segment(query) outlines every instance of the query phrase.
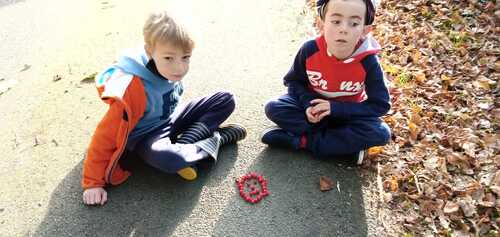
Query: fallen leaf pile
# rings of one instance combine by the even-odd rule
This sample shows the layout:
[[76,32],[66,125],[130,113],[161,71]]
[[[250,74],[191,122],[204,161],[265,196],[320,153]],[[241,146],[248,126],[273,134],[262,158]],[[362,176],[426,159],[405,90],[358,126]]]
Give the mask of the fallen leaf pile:
[[500,10],[498,1],[478,0],[411,0],[407,1],[383,0],[377,11],[374,35],[383,48],[380,59],[391,88],[392,100],[392,109],[384,119],[390,126],[393,134],[391,142],[373,155],[363,173],[377,170],[380,183],[380,207],[398,217],[392,226],[399,226],[405,236],[500,236],[500,143],[499,126],[500,114],[499,103],[500,87],[498,83],[500,72],[500,63],[498,59],[500,52],[499,34]]
[[416,235],[499,236],[500,182],[499,127],[500,111],[498,105],[500,63],[498,57],[500,52],[497,22],[500,16],[497,4],[493,1],[440,1],[434,0],[390,1],[383,1],[378,14],[375,36],[384,47],[381,62],[392,87],[401,93],[393,97],[393,108],[384,119],[392,128],[393,140],[377,158],[383,185],[383,200],[389,208],[413,218],[401,218],[399,224],[404,226],[408,232]]

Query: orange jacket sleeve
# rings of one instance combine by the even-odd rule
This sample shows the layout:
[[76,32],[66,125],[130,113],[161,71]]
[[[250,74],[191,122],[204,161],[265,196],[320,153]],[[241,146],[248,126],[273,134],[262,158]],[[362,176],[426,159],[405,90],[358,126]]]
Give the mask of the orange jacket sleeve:
[[85,189],[95,187],[105,187],[105,182],[104,178],[106,168],[110,161],[113,154],[117,150],[116,143],[117,135],[122,117],[124,109],[119,102],[111,101],[107,112],[99,123],[92,137],[83,166],[83,172],[82,187]]

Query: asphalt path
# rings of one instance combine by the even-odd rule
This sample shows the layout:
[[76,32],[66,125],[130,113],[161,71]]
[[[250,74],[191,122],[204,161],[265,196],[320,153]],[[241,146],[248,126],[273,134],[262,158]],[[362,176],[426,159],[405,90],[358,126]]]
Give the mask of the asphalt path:
[[[79,1],[75,0],[17,1],[0,0],[0,135],[0,232],[0,236],[368,236],[374,228],[372,212],[365,209],[363,187],[358,168],[348,161],[320,160],[305,152],[294,152],[268,147],[260,142],[261,131],[273,124],[264,117],[263,106],[267,100],[285,92],[281,77],[287,72],[300,45],[309,37],[311,21],[304,13],[304,1],[255,0],[251,1],[153,1],[111,0]],[[204,164],[196,181],[187,182],[174,175],[164,174],[138,163],[132,177],[122,185],[108,189],[109,201],[104,207],[88,207],[82,204],[80,182],[83,156],[94,128],[107,107],[98,100],[94,86],[82,80],[113,62],[121,50],[141,44],[141,28],[147,13],[156,8],[164,8],[177,15],[188,25],[197,39],[189,74],[185,79],[184,101],[220,90],[232,91],[237,98],[237,109],[227,122],[239,122],[249,129],[248,137],[237,145],[224,147],[217,164]],[[254,205],[245,202],[238,194],[235,180],[248,172],[258,172],[267,179],[270,195]],[[336,183],[330,192],[320,192],[319,176],[328,176]]]

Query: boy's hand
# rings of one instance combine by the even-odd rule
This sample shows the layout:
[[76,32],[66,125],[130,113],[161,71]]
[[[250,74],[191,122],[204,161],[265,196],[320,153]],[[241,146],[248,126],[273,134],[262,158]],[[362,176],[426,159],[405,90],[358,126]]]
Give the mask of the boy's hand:
[[311,111],[315,116],[318,121],[318,122],[322,120],[325,117],[331,114],[331,106],[329,101],[328,100],[320,99],[315,99],[311,101],[312,106],[313,104]]
[[107,193],[104,188],[100,187],[95,187],[97,188],[92,188],[86,189],[83,193],[83,200],[84,204],[89,205],[103,205],[106,203],[107,199]]
[[311,106],[306,109],[306,114],[307,120],[311,123],[316,123],[320,121],[317,117],[315,113],[313,112],[314,110],[314,106]]

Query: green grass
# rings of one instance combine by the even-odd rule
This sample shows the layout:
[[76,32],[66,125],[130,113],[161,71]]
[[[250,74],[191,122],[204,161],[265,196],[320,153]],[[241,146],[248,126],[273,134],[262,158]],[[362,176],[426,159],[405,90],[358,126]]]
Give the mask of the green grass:
[[396,80],[397,84],[401,86],[401,87],[405,87],[406,86],[411,82],[413,78],[411,74],[407,72],[403,71],[403,72],[399,74],[396,78]]

